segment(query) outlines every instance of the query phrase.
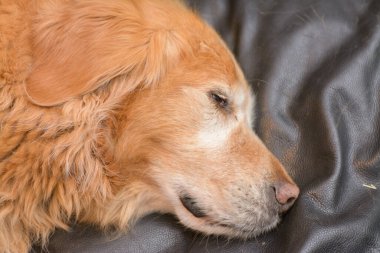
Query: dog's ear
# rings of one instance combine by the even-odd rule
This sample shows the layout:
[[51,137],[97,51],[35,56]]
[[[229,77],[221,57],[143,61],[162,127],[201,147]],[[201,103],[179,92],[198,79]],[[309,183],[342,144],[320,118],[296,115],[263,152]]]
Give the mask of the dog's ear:
[[[170,30],[160,29],[156,27],[149,27],[139,15],[138,10],[130,10],[124,13],[120,10],[126,9],[125,6],[113,6],[106,4],[87,6],[88,1],[69,2],[74,6],[47,6],[45,11],[41,12],[34,24],[32,45],[34,60],[32,71],[25,84],[25,90],[29,98],[33,103],[43,106],[51,106],[59,104],[77,96],[90,92],[107,83],[114,78],[124,74],[128,83],[126,89],[132,90],[139,86],[148,86],[157,83],[170,65],[175,63],[180,51],[178,35]],[[128,4],[123,0],[120,4]]]

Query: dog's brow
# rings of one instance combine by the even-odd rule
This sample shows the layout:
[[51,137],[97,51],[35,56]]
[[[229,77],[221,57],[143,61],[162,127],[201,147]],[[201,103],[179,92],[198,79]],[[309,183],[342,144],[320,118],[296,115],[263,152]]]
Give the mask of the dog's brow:
[[240,107],[243,106],[244,103],[246,99],[246,96],[244,90],[242,88],[238,88],[235,93],[234,98],[235,96],[235,101],[236,105]]

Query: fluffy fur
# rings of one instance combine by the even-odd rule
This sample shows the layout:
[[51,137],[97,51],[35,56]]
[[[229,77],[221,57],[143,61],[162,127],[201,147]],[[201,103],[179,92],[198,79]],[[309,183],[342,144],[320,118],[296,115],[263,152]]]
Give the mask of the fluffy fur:
[[[0,0],[0,253],[26,253],[35,242],[46,244],[50,233],[56,228],[68,229],[69,219],[96,224],[102,228],[113,227],[125,229],[141,216],[154,211],[175,213],[184,225],[203,232],[245,237],[264,232],[278,223],[278,208],[271,185],[279,181],[294,185],[278,161],[269,152],[251,130],[252,97],[242,74],[234,59],[217,35],[194,14],[177,1],[163,0],[114,0],[110,1],[90,0]],[[179,201],[181,194],[191,195],[208,217],[195,218]],[[214,93],[229,99],[228,108],[222,108]]]

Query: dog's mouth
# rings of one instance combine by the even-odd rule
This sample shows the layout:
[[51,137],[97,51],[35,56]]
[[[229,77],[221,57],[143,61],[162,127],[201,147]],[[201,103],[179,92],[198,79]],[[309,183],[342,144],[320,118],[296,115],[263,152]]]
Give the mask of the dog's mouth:
[[214,217],[208,214],[207,210],[200,205],[197,200],[186,193],[184,193],[179,196],[179,199],[183,206],[191,215],[195,220],[195,226],[190,225],[193,229],[203,231],[210,231],[214,234],[225,235],[229,237],[251,238],[252,237],[272,229],[278,224],[280,220],[280,215],[276,210],[270,217],[270,218],[257,224],[257,226],[252,226],[251,222],[244,223],[231,221],[231,219],[224,219],[221,217]]
[[187,194],[184,194],[180,196],[180,200],[183,205],[191,214],[197,218],[201,218],[206,217],[206,215],[205,211],[200,208],[198,204],[195,200],[195,199],[191,197]]

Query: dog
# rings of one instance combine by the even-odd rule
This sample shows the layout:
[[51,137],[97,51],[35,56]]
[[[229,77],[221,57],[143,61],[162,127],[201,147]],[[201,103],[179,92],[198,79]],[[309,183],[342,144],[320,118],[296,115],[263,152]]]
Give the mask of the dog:
[[173,213],[184,226],[204,233],[244,238],[258,235],[275,227],[280,220],[281,214],[290,208],[299,194],[299,190],[282,165],[253,132],[253,95],[235,59],[217,33],[181,2],[173,0],[0,0],[0,253],[27,253],[35,242],[46,246],[49,235],[57,228],[68,229],[70,221],[93,224],[103,229],[112,228],[126,230],[139,218],[151,212]]

